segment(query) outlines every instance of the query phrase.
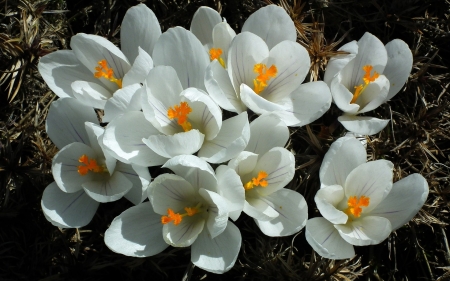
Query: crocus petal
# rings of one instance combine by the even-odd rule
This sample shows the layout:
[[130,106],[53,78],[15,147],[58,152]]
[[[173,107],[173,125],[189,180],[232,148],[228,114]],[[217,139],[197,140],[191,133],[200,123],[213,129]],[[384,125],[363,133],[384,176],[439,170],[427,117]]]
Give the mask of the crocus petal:
[[344,225],[334,225],[343,239],[349,243],[356,246],[374,245],[380,243],[388,237],[392,230],[391,224],[388,219],[382,217],[374,216],[366,216],[348,223]]
[[246,151],[242,151],[238,156],[234,158],[229,161],[228,166],[233,169],[241,176],[248,174],[253,171],[256,165],[258,159],[258,155],[251,152]]
[[220,274],[230,270],[234,265],[240,250],[242,237],[238,228],[233,223],[228,222],[226,229],[218,236],[212,239],[205,230],[200,234],[195,242],[192,246],[191,251],[191,261],[196,266],[210,272]]
[[117,90],[111,98],[107,100],[104,109],[104,115],[102,119],[103,122],[111,122],[115,118],[129,111],[141,111],[141,99],[140,101],[141,88],[140,84],[133,84]]
[[244,207],[245,197],[245,193],[240,178],[236,172],[232,169],[224,165],[220,165],[216,170],[218,193],[222,196],[228,201],[227,203],[228,213],[229,217],[235,221],[238,219]]
[[143,202],[147,197],[147,190],[151,180],[151,176],[149,172],[147,167],[144,167],[136,165],[131,165],[123,163],[119,161],[117,164],[115,172],[118,173],[122,173],[133,185],[131,189],[123,196],[129,201],[136,205]]
[[282,189],[263,198],[273,207],[273,209],[279,213],[279,216],[269,221],[264,221],[254,220],[264,234],[271,237],[288,236],[296,233],[302,229],[306,224],[308,217],[307,203],[301,194],[292,190]]
[[194,15],[190,26],[190,30],[199,40],[203,45],[207,45],[207,48],[211,48],[213,41],[212,32],[213,34],[213,28],[218,24],[222,22],[222,18],[218,12],[210,7],[203,6],[198,8]]
[[158,20],[153,11],[143,4],[139,4],[127,10],[121,25],[121,47],[122,51],[127,57],[132,64],[138,55],[138,48],[142,48],[146,53],[151,54],[155,45],[161,34],[161,29]]
[[232,41],[236,35],[236,32],[231,28],[229,24],[225,22],[221,22],[216,25],[213,30],[213,35],[212,33],[214,46],[216,48],[220,48],[222,51],[222,56],[225,61],[226,62],[228,58],[228,52]]
[[280,215],[279,214],[276,210],[275,210],[265,201],[260,198],[246,196],[246,200],[244,204],[244,208],[243,211],[249,216],[257,220],[264,221],[268,221],[273,219]]
[[318,209],[324,218],[334,224],[344,224],[347,222],[348,218],[347,214],[337,209],[339,204],[344,198],[344,190],[342,186],[338,185],[333,185],[329,186],[326,186],[318,190],[316,194],[314,199]]
[[95,108],[104,109],[107,100],[113,96],[110,91],[106,89],[101,85],[97,83],[93,82],[80,81],[76,81],[72,83],[73,96],[87,106],[91,106]]
[[167,158],[171,158],[178,155],[188,154],[192,154],[198,151],[202,145],[204,139],[204,135],[197,130],[193,129],[189,131],[167,136],[165,135],[152,135],[148,138],[143,138],[142,141],[144,143],[154,152],[162,157]]
[[218,192],[217,187],[217,180],[214,171],[208,163],[204,160],[192,155],[179,155],[168,160],[163,166],[163,168],[171,169],[174,173],[188,181],[190,184],[196,188],[202,187],[211,191]]
[[338,117],[338,121],[349,131],[357,134],[366,135],[373,135],[379,133],[383,129],[384,129],[389,121],[389,119],[380,119],[372,117],[366,116],[343,115]]
[[[159,131],[154,128],[151,123],[146,120],[142,112],[135,111],[131,111],[111,121],[106,128],[103,139],[104,145],[114,152],[114,157],[125,163],[131,163],[143,166],[154,166],[161,165],[168,159],[157,154],[147,147],[142,140],[142,138],[155,134],[159,134]],[[133,123],[133,127],[129,125]]]
[[356,103],[360,105],[360,109],[357,114],[364,113],[375,109],[381,105],[386,99],[389,89],[389,82],[384,75],[380,75],[374,82],[370,83],[364,91],[356,101]]
[[60,97],[73,97],[71,85],[73,82],[78,80],[85,81],[89,81],[93,82],[97,79],[92,74],[76,57],[73,51],[69,50],[60,50],[46,55],[40,59],[38,66],[39,72],[46,83],[55,94]]
[[172,223],[165,224],[163,227],[163,238],[166,243],[175,247],[187,247],[192,245],[196,240],[198,235],[203,231],[205,220],[200,218],[194,215],[195,216],[188,216],[183,218],[181,222],[177,226]]
[[208,66],[206,70],[205,77],[205,86],[209,94],[214,101],[222,108],[229,111],[233,112],[240,113],[246,110],[246,106],[242,103],[235,90],[229,76],[227,71],[223,68],[217,60],[213,60]]
[[325,155],[321,165],[319,174],[320,176],[321,187],[328,185],[336,185],[345,186],[345,180],[352,170],[367,161],[367,154],[363,145],[354,137],[342,137],[332,143],[329,149]]
[[355,254],[354,247],[348,243],[340,236],[338,232],[334,227],[334,225],[325,219],[320,217],[308,220],[306,224],[305,233],[306,239],[311,246],[320,256],[331,259],[345,259],[352,258]]
[[210,61],[207,53],[198,39],[190,32],[181,27],[174,27],[166,31],[157,42],[154,48],[152,57],[154,60],[155,65],[163,65],[172,66],[176,71],[184,89],[191,87],[193,87],[205,90],[204,81],[204,73]]
[[71,98],[62,98],[53,102],[52,101],[46,120],[46,131],[48,135],[57,148],[61,149],[70,143],[77,142],[83,143],[89,145],[89,139],[85,130],[85,122],[90,122],[98,124],[98,119],[92,107],[85,106],[81,102]]
[[88,133],[91,145],[91,147],[99,157],[103,158],[105,162],[104,162],[110,175],[113,173],[117,162],[117,160],[110,154],[108,149],[104,147],[103,142],[104,128],[94,123],[86,122],[85,124],[86,132]]
[[209,190],[203,188],[199,188],[199,194],[207,203],[206,207],[208,212],[208,217],[206,223],[207,229],[211,238],[213,239],[219,235],[224,231],[228,221],[228,214],[227,201],[223,197],[216,193]]
[[333,99],[333,100],[337,107],[343,111],[348,114],[356,114],[360,107],[357,103],[351,103],[353,95],[346,86],[341,83],[343,78],[341,74],[337,74],[331,81],[330,89]]
[[331,95],[329,87],[321,81],[302,84],[295,90],[294,90],[288,98],[291,105],[292,103],[292,107],[283,111],[274,112],[286,123],[287,126],[295,126],[297,127],[307,125],[321,117],[331,106]]
[[97,155],[93,149],[82,143],[75,142],[66,146],[55,155],[52,162],[52,173],[55,181],[62,191],[70,193],[76,192],[82,189],[82,184],[88,181],[93,181],[96,177],[95,173],[88,172],[86,175],[81,175],[78,171],[78,166],[80,166],[79,160],[82,155],[86,155],[90,159],[96,159]]
[[123,79],[122,85],[123,87],[138,83],[143,83],[149,72],[153,67],[153,61],[149,54],[140,47],[138,47],[138,55],[134,61],[131,68],[125,75]]
[[270,112],[282,111],[286,110],[285,106],[272,102],[257,94],[246,84],[241,84],[240,90],[241,100],[245,105],[253,111],[258,114],[262,114]]
[[355,58],[358,51],[358,45],[356,41],[352,41],[337,49],[340,51],[348,52],[349,54],[338,55],[331,58],[328,63],[325,72],[323,81],[330,86],[331,85],[331,81],[349,62]]
[[249,85],[253,85],[253,81],[257,75],[254,71],[255,64],[262,63],[269,55],[269,50],[265,42],[259,37],[252,33],[246,32],[242,32],[235,37],[230,47],[228,55],[227,68],[230,77],[236,93],[240,93],[240,87],[242,83]]
[[82,185],[86,193],[92,198],[100,203],[104,203],[116,201],[122,198],[132,187],[132,183],[121,173],[114,173],[109,177],[102,181],[91,181],[83,183]]
[[385,160],[377,160],[361,164],[353,170],[351,171],[346,180],[345,185],[345,193],[347,197],[354,196],[358,198],[362,196],[369,197],[370,201],[369,206],[363,208],[362,214],[371,212],[387,195],[391,191],[393,178],[393,166],[392,162]]
[[267,113],[260,116],[254,120],[250,124],[250,139],[248,144],[245,150],[257,154],[263,154],[267,152],[274,147],[284,147],[289,139],[289,130],[285,123],[275,114],[271,113]]
[[155,178],[151,184],[149,190],[149,198],[155,212],[161,215],[166,215],[169,208],[176,212],[184,212],[184,207],[192,207],[191,204],[196,204],[195,200],[197,196],[197,192],[198,188],[194,188],[191,184],[181,177],[177,175],[169,174],[162,174]]
[[247,111],[223,121],[222,126],[218,135],[214,139],[204,142],[198,154],[198,156],[211,163],[221,163],[227,161],[232,158],[237,156],[241,152],[242,152],[247,145],[250,137],[250,127],[248,122]]
[[253,33],[264,39],[270,49],[282,41],[287,40],[295,42],[297,37],[296,29],[292,20],[283,8],[275,5],[268,5],[268,6],[261,8],[254,13],[247,19],[242,28],[242,32],[248,31]]
[[411,220],[417,213],[421,209],[427,198],[429,191],[428,183],[422,175],[418,174],[413,174],[395,183],[394,184],[391,191],[387,196],[375,209],[371,211],[371,215],[383,217],[389,220],[392,226],[392,230],[396,230]]
[[53,182],[45,188],[42,198],[41,205],[46,218],[54,225],[63,228],[77,228],[85,226],[91,221],[98,207],[99,203],[91,198],[82,190],[72,193],[62,192],[55,182]]
[[389,92],[386,100],[392,99],[400,90],[403,86],[407,80],[411,71],[412,67],[413,60],[412,53],[407,44],[403,41],[399,39],[395,39],[387,43],[385,47],[387,51],[388,59],[387,64],[384,70],[383,74],[386,76],[390,83]]
[[114,252],[133,257],[146,257],[155,255],[161,252],[169,246],[163,239],[162,234],[161,216],[153,211],[150,201],[131,207],[123,212],[113,220],[110,226],[105,233],[105,243],[109,249]]

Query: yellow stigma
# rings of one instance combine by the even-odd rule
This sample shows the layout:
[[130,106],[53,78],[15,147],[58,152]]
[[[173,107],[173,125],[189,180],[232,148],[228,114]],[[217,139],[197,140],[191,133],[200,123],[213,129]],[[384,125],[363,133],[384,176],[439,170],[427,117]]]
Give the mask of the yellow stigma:
[[114,77],[114,73],[113,69],[108,67],[107,61],[104,59],[98,62],[98,64],[100,66],[95,67],[96,72],[94,73],[94,77],[100,79],[98,78],[102,78],[102,77],[112,82],[117,84],[119,88],[122,88],[122,79],[118,79]]
[[187,102],[180,102],[180,105],[173,105],[175,106],[169,108],[168,111],[167,115],[170,120],[177,118],[177,122],[183,129],[186,132],[192,129],[191,123],[187,121],[188,117],[188,114],[192,112],[192,110],[189,106]]
[[172,209],[168,208],[168,215],[166,216],[162,216],[161,219],[161,223],[163,224],[167,224],[171,222],[175,225],[177,225],[182,221],[183,217],[190,216],[192,216],[202,211],[201,208],[201,203],[200,203],[196,205],[198,206],[192,207],[186,207],[183,209],[187,212],[182,214],[178,213],[175,213]]
[[244,185],[244,189],[247,190],[253,189],[256,186],[267,187],[268,183],[267,180],[264,179],[268,177],[268,174],[264,171],[260,171],[257,177],[253,177],[250,181],[245,184]]
[[350,103],[355,103],[359,97],[366,88],[370,83],[375,81],[379,76],[379,74],[375,70],[373,75],[371,76],[370,74],[373,68],[374,67],[370,65],[366,65],[361,68],[365,71],[365,76],[361,79],[364,81],[364,85],[362,84],[359,85],[354,87],[355,89],[355,93],[354,91],[353,97]]
[[277,69],[275,65],[271,65],[268,69],[265,64],[261,63],[258,63],[260,64],[255,64],[254,67],[253,71],[259,75],[253,80],[255,93],[259,94],[261,92],[266,88],[268,84],[267,83],[270,79],[276,77],[277,73]]
[[96,160],[94,159],[89,159],[88,156],[84,155],[82,155],[79,159],[78,161],[85,165],[82,165],[78,166],[78,173],[82,176],[86,175],[89,171],[91,171],[95,173],[100,173],[106,171],[106,168],[102,166],[99,166]]
[[221,64],[224,69],[225,67],[225,63],[223,59],[222,60],[221,56],[223,52],[222,49],[218,48],[212,48],[209,50],[210,60],[210,61],[214,61],[212,60],[217,59],[220,64]]
[[351,196],[348,200],[347,204],[348,208],[343,211],[348,215],[352,215],[357,218],[361,216],[362,208],[360,207],[365,207],[369,206],[370,200],[370,198],[365,196],[361,196],[359,199],[355,196]]

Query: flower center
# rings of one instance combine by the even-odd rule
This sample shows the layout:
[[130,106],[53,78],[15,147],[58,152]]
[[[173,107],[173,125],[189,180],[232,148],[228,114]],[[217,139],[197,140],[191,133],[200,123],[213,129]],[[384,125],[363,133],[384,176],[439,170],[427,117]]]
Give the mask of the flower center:
[[223,51],[219,48],[212,48],[209,50],[210,60],[210,61],[214,61],[212,60],[217,59],[220,64],[221,64],[223,68],[225,68],[225,64],[224,60],[220,57]]
[[350,103],[352,104],[356,102],[359,97],[366,88],[370,83],[370,82],[374,82],[379,76],[379,74],[375,70],[372,76],[370,74],[373,68],[374,67],[370,65],[366,65],[361,68],[365,71],[365,75],[362,79],[364,83],[354,87],[355,89],[355,93],[354,91],[353,97]]
[[187,121],[188,117],[188,114],[192,112],[192,110],[189,106],[187,102],[180,102],[180,105],[174,105],[173,108],[171,106],[168,110],[167,115],[170,120],[177,118],[177,122],[183,129],[186,132],[192,129],[191,123]]
[[268,184],[267,180],[265,178],[269,177],[268,176],[268,174],[264,171],[260,171],[257,176],[258,177],[254,177],[249,181],[245,184],[244,183],[244,188],[246,191],[252,189],[256,186],[266,187]]
[[94,73],[94,77],[99,79],[103,77],[104,78],[112,82],[117,84],[119,88],[122,88],[122,79],[118,79],[114,77],[114,73],[113,69],[108,67],[107,61],[104,58],[102,61],[101,59],[98,63],[99,66],[95,67],[96,72]]
[[271,65],[268,69],[265,64],[261,63],[257,64],[255,64],[254,67],[253,71],[259,75],[253,80],[255,93],[259,94],[261,92],[266,88],[268,84],[267,83],[270,79],[275,77],[277,74],[277,69],[275,65]]
[[172,209],[168,208],[168,215],[166,216],[162,216],[161,219],[161,223],[163,224],[167,224],[171,222],[175,225],[177,225],[182,221],[183,217],[190,216],[192,216],[203,211],[201,208],[201,203],[199,203],[194,207],[186,207],[183,209],[187,212],[185,213],[179,214],[181,213],[175,213]]
[[370,198],[365,196],[361,196],[359,199],[355,196],[351,196],[348,200],[347,204],[348,208],[344,211],[348,216],[352,215],[357,218],[361,216],[362,208],[360,207],[365,207],[369,206],[370,200]]
[[99,173],[107,171],[105,170],[107,169],[103,166],[98,165],[97,161],[94,159],[89,159],[88,156],[84,155],[82,155],[78,161],[83,164],[79,166],[78,167],[78,173],[82,176],[86,175],[89,171],[91,171],[95,173]]

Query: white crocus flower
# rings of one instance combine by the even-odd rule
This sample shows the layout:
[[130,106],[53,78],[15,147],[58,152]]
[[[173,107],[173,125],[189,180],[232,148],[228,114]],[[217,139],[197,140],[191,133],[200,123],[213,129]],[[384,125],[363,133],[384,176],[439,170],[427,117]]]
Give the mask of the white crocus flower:
[[343,137],[334,142],[325,156],[320,169],[321,187],[314,198],[319,210],[323,217],[309,219],[306,225],[306,239],[316,252],[325,258],[342,259],[354,257],[355,253],[353,245],[360,246],[378,244],[387,238],[391,232],[397,229],[413,218],[423,205],[428,195],[428,185],[423,176],[416,174],[411,175],[393,184],[392,163],[385,160],[366,162],[366,152],[361,142],[352,137]]
[[75,99],[63,98],[51,104],[46,123],[48,136],[60,150],[54,157],[52,165],[52,171],[55,182],[49,185],[44,191],[41,203],[46,218],[54,225],[65,228],[82,227],[89,223],[95,213],[99,203],[115,201],[123,197],[123,196],[135,204],[141,203],[145,198],[146,190],[150,180],[150,175],[147,168],[138,166],[133,166],[118,162],[103,149],[101,144],[104,129],[99,126],[94,110],[90,107],[85,106]]
[[[161,34],[159,23],[153,12],[142,3],[128,10],[122,23],[121,32],[121,50],[105,38],[95,35],[80,33],[72,37],[70,45],[73,50],[60,50],[45,56],[40,61],[38,67],[40,73],[47,84],[54,93],[60,97],[73,97],[80,100],[83,104],[97,108],[104,109],[107,101],[117,93],[127,96],[134,94],[139,85],[145,78],[148,72],[153,66],[153,62],[150,56],[157,40]],[[116,114],[115,109],[107,113],[109,122]]]
[[149,197],[150,201],[131,208],[116,217],[105,234],[105,243],[112,251],[130,256],[141,257],[152,256],[162,251],[169,245],[176,247],[184,247],[191,246],[191,260],[193,264],[205,270],[215,273],[224,273],[233,267],[239,252],[242,237],[239,230],[233,223],[228,221],[229,212],[233,212],[236,220],[243,207],[244,197],[239,178],[234,171],[225,166],[218,167],[215,173],[205,161],[191,155],[182,155],[170,159],[163,167],[171,169],[175,174],[163,174],[154,179],[149,189]]
[[293,178],[295,171],[295,159],[291,152],[283,148],[289,137],[289,131],[287,127],[274,113],[261,115],[250,124],[251,136],[247,148],[235,158],[230,161],[228,166],[235,170],[241,179],[241,187],[245,192],[245,199],[244,212],[253,218],[263,233],[269,236],[284,236],[291,235],[299,231],[305,226],[308,215],[306,200],[297,192],[284,188]]
[[222,122],[222,114],[220,109],[206,93],[196,88],[188,88],[184,90],[175,70],[168,66],[158,66],[151,70],[143,88],[146,92],[142,96],[142,103],[143,112],[130,112],[111,122],[106,130],[104,141],[106,146],[113,150],[119,159],[139,164],[158,165],[175,156],[191,154],[198,152],[198,156],[212,163],[219,163],[229,160],[243,150],[247,144],[250,136],[248,119],[246,112]]
[[260,9],[250,16],[243,26],[242,33],[234,37],[228,52],[226,71],[217,61],[212,61],[205,73],[205,85],[212,98],[223,108],[229,111],[240,113],[248,108],[258,114],[269,112],[274,112],[289,126],[303,126],[319,118],[329,107],[331,103],[331,95],[328,86],[322,81],[302,84],[309,70],[310,60],[307,50],[296,42],[296,33],[294,24],[285,10],[274,5],[270,5]]
[[399,39],[395,39],[384,45],[376,36],[366,32],[359,41],[353,41],[342,46],[339,50],[348,52],[349,54],[335,57],[330,60],[325,73],[324,80],[330,87],[334,102],[344,113],[338,119],[346,129],[357,134],[372,135],[381,131],[387,124],[389,120],[384,120],[372,117],[358,115],[375,109],[398,93],[405,83],[411,71],[413,59],[412,54],[407,44]]

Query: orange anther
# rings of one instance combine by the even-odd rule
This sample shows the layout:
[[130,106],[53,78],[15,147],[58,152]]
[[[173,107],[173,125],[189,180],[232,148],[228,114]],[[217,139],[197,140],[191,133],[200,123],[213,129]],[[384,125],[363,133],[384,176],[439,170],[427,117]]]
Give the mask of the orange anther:
[[81,163],[85,164],[83,165],[78,166],[78,173],[83,176],[87,174],[90,171],[97,173],[99,173],[105,171],[104,167],[98,165],[95,159],[89,159],[88,156],[84,155],[82,155],[79,159],[78,161]]
[[354,87],[355,89],[352,100],[349,102],[352,104],[356,102],[359,97],[366,88],[370,83],[370,82],[374,82],[379,76],[379,74],[375,70],[373,75],[371,76],[370,74],[374,66],[370,65],[366,65],[361,68],[365,71],[365,73],[362,79],[364,81],[364,85],[362,84],[359,85]]
[[257,177],[253,177],[250,181],[243,185],[245,190],[249,190],[255,187],[256,186],[267,187],[268,185],[268,184],[267,180],[264,179],[268,177],[268,174],[264,171],[260,171]]
[[365,207],[369,206],[370,200],[370,198],[365,196],[361,196],[359,199],[355,196],[351,196],[348,200],[347,204],[348,208],[344,211],[347,215],[352,215],[355,217],[360,217],[362,211],[361,207]]
[[193,207],[186,207],[183,209],[187,212],[182,214],[179,213],[175,213],[173,210],[169,208],[167,212],[168,212],[168,216],[162,216],[161,219],[161,224],[165,224],[169,223],[173,221],[174,225],[178,225],[182,220],[183,217],[188,216],[192,216],[200,212],[200,208],[201,204],[199,203],[197,206]]
[[253,81],[254,85],[254,89],[255,93],[259,94],[261,92],[266,88],[268,84],[267,85],[268,80],[275,77],[277,74],[277,69],[275,65],[271,65],[268,69],[265,64],[261,63],[254,65],[254,72],[259,74]]
[[181,102],[179,106],[174,104],[173,109],[171,106],[168,110],[167,114],[170,120],[177,118],[177,123],[182,127],[185,132],[189,131],[192,127],[190,122],[187,121],[188,117],[188,114],[192,112],[192,110],[189,106],[187,102]]
[[225,68],[225,63],[223,59],[222,60],[221,56],[223,52],[222,49],[218,48],[212,48],[209,50],[210,60],[213,61],[215,59],[217,59],[222,66],[223,67]]
[[116,83],[119,87],[120,88],[122,88],[122,79],[118,79],[114,77],[114,73],[113,69],[108,67],[107,61],[104,59],[98,62],[98,64],[100,66],[95,67],[96,72],[94,73],[94,77],[100,79],[98,78],[102,78],[102,77],[112,82]]

